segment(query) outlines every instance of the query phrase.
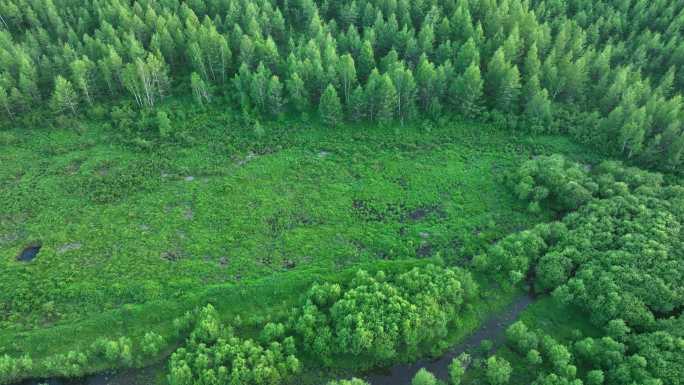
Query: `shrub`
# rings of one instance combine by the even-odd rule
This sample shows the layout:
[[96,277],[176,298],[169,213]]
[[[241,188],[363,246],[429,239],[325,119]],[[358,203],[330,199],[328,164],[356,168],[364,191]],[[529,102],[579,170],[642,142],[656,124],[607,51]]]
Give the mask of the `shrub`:
[[142,347],[142,352],[148,357],[153,357],[157,355],[161,350],[164,345],[164,338],[160,335],[156,333],[152,332],[148,332],[143,336]]
[[424,368],[421,368],[415,375],[412,380],[411,385],[436,385],[437,383],[435,376]]
[[33,366],[33,360],[27,355],[18,358],[14,358],[6,354],[1,356],[0,357],[0,384],[7,384],[12,383],[18,379],[22,374],[30,371]]

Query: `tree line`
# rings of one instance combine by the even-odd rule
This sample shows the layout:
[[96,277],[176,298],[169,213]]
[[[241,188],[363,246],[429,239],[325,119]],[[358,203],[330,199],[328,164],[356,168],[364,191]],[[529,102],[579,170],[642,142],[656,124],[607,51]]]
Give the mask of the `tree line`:
[[[675,169],[682,164],[683,146],[681,97],[675,55],[656,69],[671,68],[662,76],[644,64],[680,46],[678,25],[682,6],[661,2],[621,7],[598,7],[605,18],[589,17],[590,2],[558,2],[507,0],[392,1],[356,0],[335,2],[251,0],[137,1],[93,0],[55,5],[52,0],[11,0],[1,3],[0,38],[0,107],[5,117],[35,124],[40,119],[35,110],[49,101],[56,114],[74,114],[96,103],[129,99],[141,108],[154,108],[166,96],[192,94],[199,104],[236,105],[255,114],[277,116],[285,111],[302,112],[318,111],[332,127],[344,120],[385,124],[454,113],[514,128],[566,133],[652,167]],[[643,30],[650,28],[673,41],[668,49],[655,50],[650,43],[610,26],[636,14]],[[661,14],[670,15],[663,21],[651,21]]]

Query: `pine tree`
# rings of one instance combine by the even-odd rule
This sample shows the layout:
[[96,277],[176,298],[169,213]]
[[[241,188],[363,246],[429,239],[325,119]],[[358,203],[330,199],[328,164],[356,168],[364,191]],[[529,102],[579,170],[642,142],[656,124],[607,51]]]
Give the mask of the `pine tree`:
[[525,103],[525,109],[524,114],[527,120],[531,125],[533,130],[540,132],[544,132],[544,128],[550,125],[552,117],[551,104],[547,90],[543,89],[536,91]]
[[348,105],[350,96],[353,88],[357,80],[356,75],[356,71],[353,58],[350,54],[346,54],[341,56],[339,61],[337,73],[339,74],[340,81],[343,93],[345,104]]
[[159,134],[163,138],[168,138],[172,132],[172,128],[171,121],[168,117],[167,113],[163,111],[158,111],[156,116],[156,120]]
[[51,103],[54,111],[59,114],[62,114],[68,112],[75,115],[77,110],[78,102],[78,97],[71,83],[66,79],[59,75],[55,78],[55,85]]
[[377,101],[377,119],[380,124],[390,124],[394,118],[398,103],[398,98],[397,91],[389,74],[384,74],[381,79],[380,83],[376,90],[377,94],[374,96]]
[[367,108],[366,103],[366,94],[360,85],[355,88],[350,97],[350,101],[347,107],[348,113],[349,118],[353,121],[357,122],[362,120],[366,115]]
[[319,113],[324,122],[329,126],[334,127],[341,123],[342,117],[342,109],[340,100],[335,89],[332,85],[328,85],[321,97],[319,104]]
[[359,80],[363,82],[367,80],[372,70],[376,66],[374,56],[373,48],[369,40],[365,40],[362,45],[360,54],[358,62],[358,76]]
[[527,83],[531,77],[535,76],[539,77],[541,69],[541,63],[539,59],[539,55],[536,43],[533,43],[528,50],[524,63],[524,78]]
[[493,107],[503,112],[515,112],[520,91],[520,76],[517,68],[505,59],[503,50],[499,48],[490,61],[487,69],[486,88],[487,94],[491,101]]
[[196,101],[201,105],[211,102],[211,95],[208,87],[205,81],[194,71],[191,75],[191,87]]
[[277,76],[273,75],[269,81],[268,86],[267,93],[267,97],[268,107],[271,114],[275,116],[279,115],[282,111],[283,102],[282,93],[283,88],[282,84]]
[[94,84],[94,73],[95,65],[85,56],[81,59],[77,59],[71,63],[71,69],[75,85],[80,91],[88,105],[92,105],[93,101]]
[[424,112],[427,111],[430,104],[433,98],[437,93],[436,91],[437,85],[437,72],[433,63],[430,62],[425,54],[422,54],[418,66],[416,69],[416,81],[418,89],[418,97],[421,108]]
[[397,99],[397,114],[403,126],[405,120],[409,119],[414,115],[416,108],[415,104],[416,94],[416,83],[410,70],[401,65],[396,65],[390,74],[393,83],[396,89]]
[[300,77],[298,73],[294,72],[291,76],[286,82],[287,97],[288,101],[293,108],[297,111],[302,112],[309,108],[309,101],[303,80]]
[[484,83],[481,77],[479,65],[474,60],[465,72],[456,79],[453,84],[450,91],[452,104],[466,117],[471,118],[478,116],[482,108],[482,102]]
[[4,87],[0,86],[0,110],[4,111],[4,112],[9,120],[12,120],[14,116],[11,106],[10,100],[6,90]]
[[454,63],[455,71],[462,73],[474,62],[479,65],[480,61],[480,53],[478,48],[473,38],[469,38],[460,48]]

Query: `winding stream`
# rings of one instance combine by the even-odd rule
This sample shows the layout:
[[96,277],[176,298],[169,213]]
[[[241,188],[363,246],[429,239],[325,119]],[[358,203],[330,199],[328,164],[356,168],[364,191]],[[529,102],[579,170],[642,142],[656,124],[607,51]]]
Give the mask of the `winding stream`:
[[455,346],[440,357],[433,360],[424,359],[413,363],[396,365],[380,371],[372,372],[362,378],[372,385],[410,385],[412,379],[417,371],[424,368],[431,372],[439,379],[443,381],[448,381],[448,368],[453,359],[464,352],[478,348],[481,342],[486,339],[491,340],[496,346],[503,342],[506,328],[515,322],[519,316],[535,299],[529,295],[524,295],[508,306],[504,311],[494,315],[489,319],[476,331],[459,344]]
[[[431,372],[439,379],[444,381],[448,380],[448,367],[453,359],[463,352],[477,348],[483,340],[487,339],[493,341],[495,346],[503,342],[505,329],[517,320],[519,316],[535,299],[528,294],[520,297],[503,311],[492,316],[476,331],[459,344],[455,346],[439,358],[432,360],[425,359],[409,364],[400,364],[384,369],[376,370],[362,377],[372,385],[410,385],[412,378],[419,369],[425,368]],[[28,380],[18,384],[22,385],[37,385],[41,384],[56,385],[148,385],[154,383],[155,374],[160,369],[159,365],[140,369],[131,369],[113,373],[104,373],[73,379],[61,379],[55,378],[44,380]]]

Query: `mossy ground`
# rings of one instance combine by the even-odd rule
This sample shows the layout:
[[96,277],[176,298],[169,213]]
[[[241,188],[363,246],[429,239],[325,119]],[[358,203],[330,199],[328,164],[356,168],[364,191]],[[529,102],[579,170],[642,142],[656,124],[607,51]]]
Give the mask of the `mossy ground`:
[[[551,213],[530,214],[503,183],[504,173],[534,155],[551,153],[586,154],[585,150],[560,137],[530,137],[475,124],[456,123],[385,128],[361,126],[325,128],[316,122],[304,123],[285,120],[265,126],[265,133],[258,136],[227,112],[207,111],[184,123],[182,141],[156,141],[145,149],[122,142],[115,129],[95,122],[87,130],[59,129],[16,130],[3,133],[0,166],[0,304],[0,353],[28,353],[40,357],[84,346],[100,335],[141,334],[150,328],[170,335],[171,320],[193,306],[217,297],[229,313],[267,317],[278,310],[286,311],[312,281],[348,268],[388,265],[389,261],[414,261],[437,257],[449,264],[460,264],[508,233],[551,219]],[[39,240],[43,246],[37,258],[29,263],[17,262],[16,256],[26,244]]]

